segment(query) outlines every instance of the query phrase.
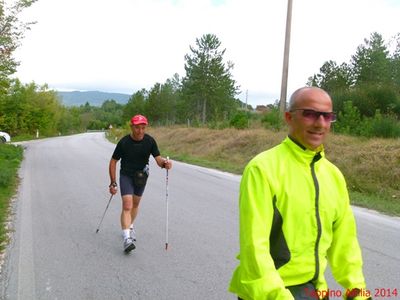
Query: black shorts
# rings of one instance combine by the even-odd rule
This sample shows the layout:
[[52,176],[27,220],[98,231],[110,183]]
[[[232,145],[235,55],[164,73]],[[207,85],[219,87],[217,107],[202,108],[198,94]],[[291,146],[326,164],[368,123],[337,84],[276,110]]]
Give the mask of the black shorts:
[[134,186],[133,178],[129,176],[121,174],[119,179],[120,181],[120,186],[121,196],[128,195],[133,195],[141,197],[142,196],[145,189],[145,186],[139,187],[135,185]]

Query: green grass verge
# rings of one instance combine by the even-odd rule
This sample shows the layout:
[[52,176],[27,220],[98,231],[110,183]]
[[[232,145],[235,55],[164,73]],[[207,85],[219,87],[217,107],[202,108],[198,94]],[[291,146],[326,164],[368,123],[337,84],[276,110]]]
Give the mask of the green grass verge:
[[350,190],[350,194],[351,204],[358,206],[376,210],[384,213],[388,215],[396,216],[400,216],[400,199],[396,197],[390,197],[389,195],[379,194],[380,195],[366,193],[362,193],[355,191]]
[[7,239],[7,230],[5,224],[7,222],[10,211],[10,200],[15,193],[18,181],[17,173],[21,162],[23,157],[23,148],[20,146],[16,146],[8,144],[0,144],[0,213],[0,252],[4,249]]

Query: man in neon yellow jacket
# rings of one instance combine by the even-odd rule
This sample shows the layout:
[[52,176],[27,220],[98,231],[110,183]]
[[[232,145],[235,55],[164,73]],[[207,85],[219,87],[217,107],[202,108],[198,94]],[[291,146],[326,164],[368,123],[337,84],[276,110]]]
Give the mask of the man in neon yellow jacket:
[[362,257],[356,234],[355,220],[351,209],[345,180],[340,170],[325,158],[323,142],[336,118],[332,110],[332,102],[330,97],[324,90],[314,87],[303,87],[294,92],[289,103],[289,108],[284,116],[289,128],[289,135],[281,144],[256,156],[246,167],[241,180],[239,205],[240,215],[240,242],[239,265],[234,272],[229,290],[238,295],[239,299],[251,300],[268,299],[274,300],[285,299],[328,299],[330,294],[324,274],[328,261],[335,279],[344,288],[343,297],[349,299],[369,299],[362,270]]

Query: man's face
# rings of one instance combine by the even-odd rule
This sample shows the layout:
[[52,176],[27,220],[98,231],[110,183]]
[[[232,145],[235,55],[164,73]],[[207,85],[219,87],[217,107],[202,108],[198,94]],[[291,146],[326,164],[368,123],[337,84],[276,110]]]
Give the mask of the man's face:
[[136,125],[131,125],[131,131],[134,139],[137,140],[142,140],[144,136],[146,127],[148,125],[143,124],[140,124]]
[[293,137],[297,141],[310,150],[316,150],[324,141],[331,127],[331,120],[330,120],[322,115],[316,114],[309,111],[303,111],[306,109],[321,112],[332,112],[332,103],[329,95],[321,90],[315,89],[306,89],[300,93],[291,112],[285,112],[285,118],[289,128],[289,135]]

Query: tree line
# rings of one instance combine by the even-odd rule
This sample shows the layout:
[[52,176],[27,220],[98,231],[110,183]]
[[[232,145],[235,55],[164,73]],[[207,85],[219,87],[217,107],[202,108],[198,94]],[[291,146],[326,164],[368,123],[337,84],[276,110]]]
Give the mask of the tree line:
[[338,114],[338,121],[334,126],[335,132],[369,137],[373,136],[386,137],[400,137],[400,51],[400,34],[397,35],[387,44],[380,33],[374,32],[369,38],[364,40],[364,44],[358,46],[349,63],[344,63],[339,64],[331,60],[324,63],[320,69],[320,73],[312,75],[308,80],[308,85],[321,87],[330,93],[333,99],[334,108]]
[[[221,49],[221,42],[216,35],[206,34],[196,39],[194,45],[189,46],[190,52],[184,56],[185,75],[181,78],[177,73],[163,83],[156,83],[148,90],[142,89],[135,92],[124,106],[111,99],[107,100],[98,108],[87,103],[78,107],[67,107],[63,105],[56,92],[45,85],[40,86],[35,83],[24,84],[12,77],[18,65],[12,55],[22,40],[24,31],[29,30],[31,23],[23,23],[18,20],[18,14],[36,1],[21,0],[14,2],[13,6],[6,7],[4,0],[0,1],[0,129],[13,135],[34,134],[38,129],[43,135],[65,134],[83,131],[89,129],[105,129],[111,125],[117,127],[126,125],[131,116],[138,113],[146,115],[153,125],[183,124],[192,126],[205,125],[214,128],[232,127],[245,128],[252,122],[259,122],[260,118],[243,110],[243,103],[236,98],[239,92],[239,88],[231,73],[234,66],[233,62],[224,62],[225,49]],[[398,34],[391,43],[386,44],[381,35],[373,32],[357,49],[350,62],[338,64],[331,60],[324,63],[319,72],[308,79],[307,85],[320,87],[328,91],[332,96],[335,110],[338,114],[338,121],[333,126],[334,131],[347,134],[369,136],[400,137],[399,119],[400,115],[400,39]],[[269,110],[261,120],[267,127],[280,128],[283,123],[276,103],[269,106]]]

